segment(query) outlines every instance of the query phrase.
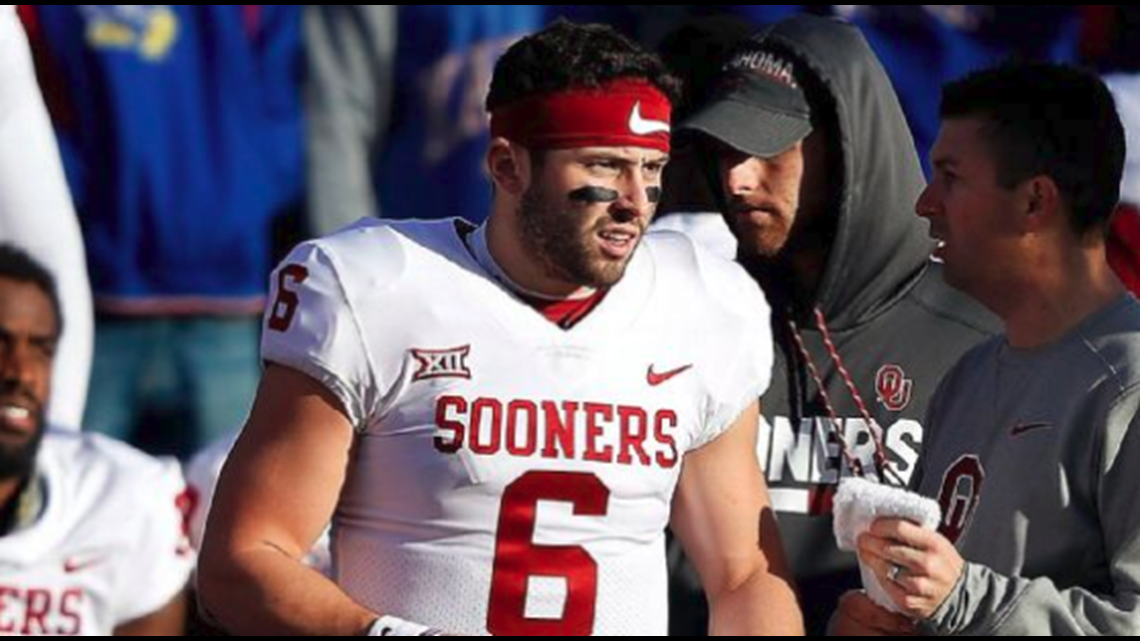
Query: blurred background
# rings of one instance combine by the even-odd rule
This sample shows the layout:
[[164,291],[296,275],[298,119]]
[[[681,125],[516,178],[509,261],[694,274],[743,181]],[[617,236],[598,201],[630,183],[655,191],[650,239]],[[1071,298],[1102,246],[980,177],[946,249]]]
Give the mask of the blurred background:
[[[184,458],[231,433],[244,422],[259,378],[258,341],[271,266],[296,242],[330,232],[363,216],[415,218],[462,217],[477,223],[487,215],[491,189],[482,169],[488,121],[482,105],[496,59],[514,40],[558,18],[608,23],[663,53],[689,85],[685,105],[699,99],[717,44],[707,33],[747,31],[799,11],[827,14],[860,26],[895,83],[923,159],[936,134],[940,84],[1011,57],[1078,62],[1103,72],[1116,94],[1133,142],[1140,131],[1140,8],[1116,5],[619,5],[608,7],[569,5],[31,5],[17,6],[62,163],[62,173],[19,137],[26,132],[9,110],[21,55],[5,53],[0,80],[0,205],[0,235],[45,255],[63,285],[68,333],[59,356],[52,419],[55,425],[103,432],[156,453]],[[1132,153],[1114,243],[1114,264],[1135,290],[1140,283],[1139,161]],[[19,206],[4,203],[22,190],[35,196]]]

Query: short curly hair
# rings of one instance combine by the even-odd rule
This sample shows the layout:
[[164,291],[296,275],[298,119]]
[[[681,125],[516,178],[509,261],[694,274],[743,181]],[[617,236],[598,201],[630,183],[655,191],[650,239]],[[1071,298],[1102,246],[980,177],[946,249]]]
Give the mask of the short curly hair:
[[611,81],[624,78],[643,78],[664,93],[674,103],[680,94],[680,83],[668,70],[659,57],[643,48],[611,27],[598,24],[577,24],[564,20],[558,20],[543,30],[522,39],[507,50],[496,65],[486,106],[488,112],[530,97],[577,87],[599,87]]
[[40,289],[49,300],[56,318],[56,337],[62,334],[64,320],[55,279],[49,270],[23,250],[13,245],[4,243],[0,245],[0,278],[33,285]]

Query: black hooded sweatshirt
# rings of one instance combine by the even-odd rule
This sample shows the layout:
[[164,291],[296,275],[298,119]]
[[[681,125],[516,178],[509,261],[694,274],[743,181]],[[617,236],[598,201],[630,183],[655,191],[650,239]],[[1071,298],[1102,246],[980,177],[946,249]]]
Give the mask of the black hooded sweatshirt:
[[[835,189],[829,258],[813,302],[804,303],[805,295],[776,286],[793,282],[780,273],[752,270],[772,302],[776,360],[772,386],[762,399],[764,420],[757,445],[778,515],[783,541],[799,587],[809,633],[822,634],[842,592],[860,587],[855,556],[838,552],[832,531],[831,503],[840,475],[855,473],[897,484],[909,483],[923,440],[923,423],[929,400],[943,376],[967,350],[1001,329],[997,319],[975,302],[944,284],[941,266],[930,259],[934,245],[925,222],[913,210],[925,183],[911,135],[888,77],[857,28],[824,18],[797,16],[772,26],[763,37],[765,45],[786,51],[828,96],[835,116],[829,144],[840,146]],[[681,560],[679,550],[669,550],[673,568],[672,635],[705,635],[708,622],[696,576]],[[849,447],[838,447],[841,432]],[[867,419],[879,428],[873,437]]]

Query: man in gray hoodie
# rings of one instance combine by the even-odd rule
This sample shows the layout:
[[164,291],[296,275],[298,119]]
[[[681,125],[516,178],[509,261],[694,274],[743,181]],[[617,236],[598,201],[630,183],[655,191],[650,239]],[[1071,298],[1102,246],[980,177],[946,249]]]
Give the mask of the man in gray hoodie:
[[[923,442],[926,405],[943,375],[967,351],[997,330],[996,320],[977,304],[943,284],[926,223],[914,216],[914,205],[925,184],[911,136],[886,73],[856,28],[827,19],[796,15],[757,34],[730,59],[710,100],[683,126],[703,141],[708,172],[728,223],[740,243],[738,257],[763,288],[772,305],[778,357],[772,387],[762,400],[765,422],[758,448],[799,585],[810,632],[821,633],[842,592],[858,585],[855,557],[838,552],[831,527],[831,501],[840,477],[856,474],[901,486],[909,482]],[[700,594],[685,567],[675,563],[673,612],[691,611]],[[701,634],[704,626],[699,616],[675,617],[673,634]]]

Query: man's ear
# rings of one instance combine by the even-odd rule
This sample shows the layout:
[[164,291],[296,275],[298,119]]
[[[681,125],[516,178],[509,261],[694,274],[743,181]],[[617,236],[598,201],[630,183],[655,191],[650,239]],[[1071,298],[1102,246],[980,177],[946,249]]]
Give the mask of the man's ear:
[[1021,193],[1022,212],[1027,231],[1039,231],[1055,225],[1058,221],[1063,224],[1068,224],[1065,220],[1058,220],[1065,216],[1064,205],[1059,188],[1051,177],[1044,175],[1039,175],[1025,181],[1020,189]]
[[525,148],[513,144],[506,139],[500,137],[492,140],[487,153],[486,161],[489,174],[497,190],[501,190],[515,197],[521,197],[531,183],[531,176],[529,156]]

